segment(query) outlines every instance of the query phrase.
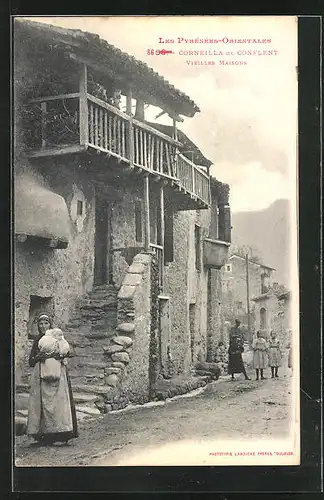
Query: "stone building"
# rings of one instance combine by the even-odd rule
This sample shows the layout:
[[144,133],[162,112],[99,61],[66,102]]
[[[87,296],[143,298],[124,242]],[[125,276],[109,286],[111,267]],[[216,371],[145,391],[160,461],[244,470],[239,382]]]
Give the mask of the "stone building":
[[[92,34],[16,19],[14,52],[15,144],[14,166],[15,182],[15,291],[14,312],[15,372],[17,391],[28,390],[28,355],[36,330],[36,319],[39,311],[47,311],[63,329],[76,355],[70,362],[70,374],[77,403],[94,404],[102,411],[125,406],[129,401],[141,403],[153,398],[158,378],[190,373],[201,350],[206,359],[213,359],[216,344],[222,333],[223,318],[222,310],[221,268],[226,259],[230,242],[230,216],[228,186],[209,176],[210,163],[177,126],[182,117],[193,117],[200,109],[190,98],[144,64]],[[162,129],[145,120],[145,105],[157,106],[170,117],[173,125]]]
[[291,292],[284,289],[285,288],[274,283],[272,287],[265,293],[258,296],[253,299],[255,304],[255,330],[260,330],[264,332],[266,336],[269,336],[271,330],[274,330],[284,346],[290,341],[290,332],[292,327],[291,318]]
[[222,285],[223,309],[225,320],[228,324],[233,324],[235,319],[239,319],[242,323],[243,328],[247,330],[248,322],[248,315],[247,298],[249,294],[250,323],[251,328],[250,337],[253,332],[253,328],[255,323],[255,303],[253,299],[267,292],[271,284],[272,276],[274,269],[266,265],[249,260],[247,262],[244,257],[234,254],[229,257],[222,270]]

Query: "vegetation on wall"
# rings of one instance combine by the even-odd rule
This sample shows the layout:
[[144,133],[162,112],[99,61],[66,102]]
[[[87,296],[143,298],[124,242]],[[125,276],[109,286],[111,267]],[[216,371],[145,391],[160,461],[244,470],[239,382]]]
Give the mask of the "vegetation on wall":
[[149,391],[151,400],[154,396],[155,386],[159,369],[158,344],[159,318],[159,296],[160,292],[159,279],[159,271],[158,262],[156,256],[154,255],[151,262],[151,325],[149,355],[149,379],[150,387]]
[[210,183],[212,194],[212,195],[216,197],[219,206],[220,205],[229,205],[229,200],[230,186],[227,184],[220,181],[213,177],[210,178]]

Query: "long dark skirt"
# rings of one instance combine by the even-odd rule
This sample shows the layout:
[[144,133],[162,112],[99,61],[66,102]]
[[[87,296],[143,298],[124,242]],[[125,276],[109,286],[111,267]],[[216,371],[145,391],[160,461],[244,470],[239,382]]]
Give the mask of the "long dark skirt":
[[242,358],[242,354],[240,353],[237,353],[233,354],[229,354],[228,373],[230,375],[237,373],[243,373],[245,370]]

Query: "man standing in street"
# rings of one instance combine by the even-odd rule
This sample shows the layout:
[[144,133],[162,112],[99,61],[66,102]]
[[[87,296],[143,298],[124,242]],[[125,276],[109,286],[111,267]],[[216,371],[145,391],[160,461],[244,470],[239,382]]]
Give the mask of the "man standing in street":
[[242,332],[240,326],[241,322],[237,319],[235,321],[235,325],[231,328],[230,332],[229,347],[228,352],[229,356],[228,369],[228,374],[231,375],[231,380],[235,380],[234,373],[243,373],[246,380],[250,380],[246,372],[243,361],[242,356],[243,351],[244,353],[244,340]]

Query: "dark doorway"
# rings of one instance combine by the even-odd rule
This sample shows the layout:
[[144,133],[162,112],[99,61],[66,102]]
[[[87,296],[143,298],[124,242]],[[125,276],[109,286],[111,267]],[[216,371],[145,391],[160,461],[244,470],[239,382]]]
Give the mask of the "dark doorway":
[[112,283],[112,263],[111,240],[111,203],[104,196],[97,192],[96,198],[95,221],[95,252],[94,275],[94,285],[100,285]]
[[35,295],[31,295],[30,297],[29,318],[27,326],[28,338],[35,338],[39,334],[37,324],[37,318],[40,313],[47,313],[50,317],[54,318],[54,302],[53,297],[44,297]]

